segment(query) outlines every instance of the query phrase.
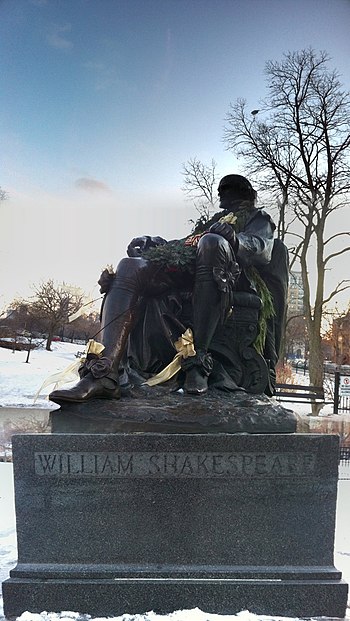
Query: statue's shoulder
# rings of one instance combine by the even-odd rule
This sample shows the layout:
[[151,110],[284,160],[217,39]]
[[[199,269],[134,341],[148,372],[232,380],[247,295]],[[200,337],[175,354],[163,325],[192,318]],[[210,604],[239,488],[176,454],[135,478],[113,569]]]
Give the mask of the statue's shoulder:
[[276,226],[270,214],[263,209],[259,209],[255,208],[252,211],[251,217],[249,218],[249,222],[259,218],[264,220],[270,223],[272,230],[276,230]]

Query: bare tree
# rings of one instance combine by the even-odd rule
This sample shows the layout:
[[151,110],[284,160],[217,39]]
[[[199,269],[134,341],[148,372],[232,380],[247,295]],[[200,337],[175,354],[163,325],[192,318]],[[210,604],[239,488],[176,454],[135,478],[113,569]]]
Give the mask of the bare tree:
[[64,336],[73,342],[73,339],[78,339],[86,341],[91,338],[92,338],[99,333],[101,329],[99,317],[99,313],[90,311],[89,314],[83,314],[76,319],[66,324],[62,328],[62,334],[64,329]]
[[3,200],[4,202],[8,197],[8,196],[7,192],[0,187],[0,204]]
[[[346,244],[350,233],[344,229],[332,235],[327,234],[327,225],[335,211],[347,206],[347,195],[350,189],[350,94],[343,90],[337,72],[328,70],[329,56],[324,52],[316,54],[312,49],[286,53],[280,62],[268,61],[265,65],[269,93],[259,110],[248,112],[246,103],[241,99],[231,106],[227,119],[225,138],[228,148],[244,158],[250,174],[254,174],[263,187],[275,194],[280,202],[279,236],[293,235],[296,240],[291,252],[300,263],[304,290],[304,305],[309,338],[309,348],[310,381],[315,385],[322,385],[323,375],[321,336],[321,322],[324,305],[331,301],[338,293],[348,287],[348,281],[340,281],[327,297],[325,291],[325,277],[330,261],[350,250]],[[313,247],[317,278],[314,300],[311,295],[310,272],[310,251]],[[288,229],[286,217],[289,211],[292,215],[292,224]],[[338,249],[333,245],[338,241]]]
[[195,207],[200,217],[195,224],[205,224],[214,212],[218,202],[217,191],[218,174],[216,170],[217,164],[213,158],[209,164],[205,164],[195,157],[188,160],[182,167],[182,172],[184,179],[184,184],[182,189],[189,199],[193,201]]
[[30,333],[37,328],[37,321],[30,313],[27,303],[19,299],[14,299],[7,309],[6,315],[4,312],[4,319],[1,320],[0,333],[2,335],[11,337],[16,343],[17,339],[17,336],[26,332]]
[[72,292],[71,288],[65,285],[56,285],[51,278],[47,282],[42,283],[38,286],[34,287],[35,292],[32,300],[27,302],[31,313],[34,316],[46,321],[48,335],[46,345],[46,350],[50,351],[52,340],[54,335],[67,321],[69,316],[75,313],[83,305],[83,293]]

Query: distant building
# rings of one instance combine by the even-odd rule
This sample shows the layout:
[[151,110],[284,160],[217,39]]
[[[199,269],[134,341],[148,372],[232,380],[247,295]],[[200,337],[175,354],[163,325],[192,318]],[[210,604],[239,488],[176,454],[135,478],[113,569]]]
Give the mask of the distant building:
[[338,364],[350,364],[350,311],[347,314],[341,317],[335,318],[332,325],[332,337],[334,352],[334,356],[333,360]]
[[288,315],[299,314],[304,314],[304,310],[303,297],[304,292],[301,272],[295,271],[290,271],[290,278],[288,294]]
[[304,313],[303,294],[304,292],[302,280],[302,276],[300,271],[290,271],[288,295],[288,310],[286,332],[286,340],[285,344],[287,357],[292,358],[306,358],[307,352],[306,334]]

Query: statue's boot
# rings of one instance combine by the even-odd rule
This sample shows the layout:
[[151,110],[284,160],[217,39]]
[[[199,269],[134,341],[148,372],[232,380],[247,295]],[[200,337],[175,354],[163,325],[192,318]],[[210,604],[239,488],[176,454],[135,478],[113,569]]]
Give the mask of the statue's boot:
[[49,400],[57,403],[66,402],[74,402],[79,403],[98,398],[103,399],[120,399],[120,390],[118,376],[110,371],[108,374],[101,378],[95,378],[91,371],[79,381],[76,386],[70,389],[58,389],[52,392],[49,396]]
[[102,315],[102,324],[100,340],[105,347],[102,357],[94,357],[89,361],[89,356],[80,373],[83,377],[72,389],[55,390],[49,395],[49,399],[56,402],[66,401],[73,402],[84,402],[94,398],[115,399],[120,398],[119,375],[119,367],[127,342],[129,335],[134,323],[140,288],[140,278],[138,272],[147,265],[142,259],[131,258],[133,259],[123,259],[118,266],[117,274],[104,300]]
[[187,393],[197,395],[204,394],[208,389],[208,379],[213,367],[213,363],[211,355],[208,351],[209,346],[217,326],[220,315],[220,298],[217,286],[213,281],[211,267],[210,272],[211,278],[203,281],[204,269],[201,273],[200,277],[196,279],[195,287],[193,296],[194,332],[194,344],[197,355],[183,359],[182,368],[186,373],[184,388]]
[[187,393],[197,395],[204,394],[208,389],[208,379],[213,365],[211,355],[207,352],[220,318],[220,294],[213,277],[213,256],[216,251],[216,243],[220,240],[219,236],[208,234],[200,240],[197,253],[195,285],[193,295],[193,321],[194,343],[196,355],[183,360],[182,367],[186,374],[184,388]]
[[228,241],[221,236],[214,234],[206,234],[201,239],[198,246],[196,265],[196,277],[193,298],[193,307],[194,345],[197,355],[183,360],[182,368],[186,373],[184,388],[187,393],[198,395],[204,394],[208,389],[208,379],[213,367],[212,357],[208,350],[213,337],[219,323],[225,320],[230,304],[230,292],[235,279],[238,273],[238,268],[233,251]]

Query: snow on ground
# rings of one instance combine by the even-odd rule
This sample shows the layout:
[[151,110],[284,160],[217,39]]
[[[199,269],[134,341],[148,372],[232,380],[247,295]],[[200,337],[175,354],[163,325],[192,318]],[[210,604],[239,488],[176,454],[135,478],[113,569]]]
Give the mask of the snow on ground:
[[0,407],[32,407],[54,409],[59,406],[48,401],[47,396],[53,389],[53,385],[47,387],[34,404],[34,397],[44,381],[50,376],[64,369],[74,362],[78,361],[76,354],[85,350],[85,346],[70,343],[56,342],[52,344],[52,351],[46,351],[43,346],[31,351],[28,364],[26,363],[27,351],[17,351],[13,353],[11,349],[0,348]]
[[[68,343],[52,343],[52,351],[48,352],[42,347],[31,351],[29,363],[24,363],[28,353],[0,348],[0,407],[40,408],[52,410],[59,407],[46,399],[53,386],[48,386],[34,404],[34,396],[44,381],[50,376],[65,369],[77,360],[76,353],[84,351],[84,346]],[[15,517],[13,493],[12,464],[0,462],[0,583],[8,577],[9,570],[15,565],[17,552],[16,545]],[[341,466],[340,477],[348,480],[339,480],[338,504],[335,549],[335,565],[342,572],[345,580],[350,583],[350,529],[348,525],[350,512],[350,493],[349,466]],[[195,608],[187,611],[175,611],[168,615],[160,615],[150,612],[140,615],[122,615],[108,621],[247,621],[268,620],[272,617],[257,616],[247,611],[243,611],[236,615],[221,615],[209,614]],[[82,618],[78,612],[65,612],[58,614],[44,612],[40,614],[25,613],[19,618],[22,621],[85,621],[87,617]],[[302,416],[311,414],[310,406],[302,404],[286,404]],[[332,405],[326,405],[320,415],[332,416]],[[3,615],[2,600],[0,595],[0,621],[4,619]]]

